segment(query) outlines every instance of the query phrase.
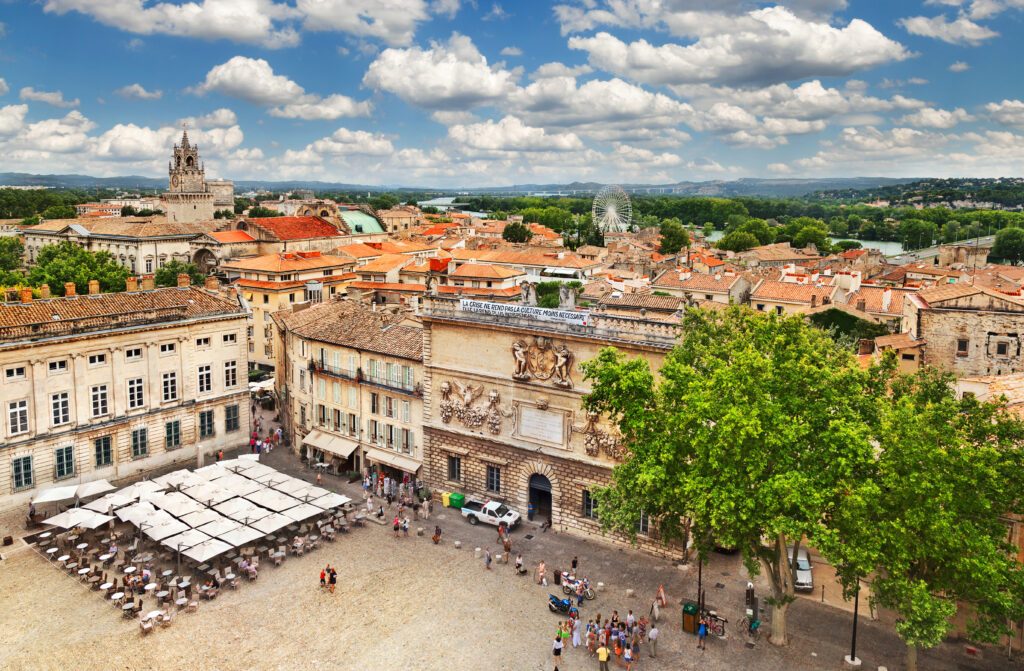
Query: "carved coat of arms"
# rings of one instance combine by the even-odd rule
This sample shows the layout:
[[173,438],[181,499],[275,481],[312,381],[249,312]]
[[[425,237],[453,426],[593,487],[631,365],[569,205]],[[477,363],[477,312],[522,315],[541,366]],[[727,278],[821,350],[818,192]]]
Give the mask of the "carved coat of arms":
[[565,344],[555,347],[550,338],[536,336],[530,344],[523,340],[515,340],[512,346],[514,365],[513,379],[524,381],[534,379],[545,381],[554,378],[553,384],[571,389],[573,385],[570,375],[574,356]]

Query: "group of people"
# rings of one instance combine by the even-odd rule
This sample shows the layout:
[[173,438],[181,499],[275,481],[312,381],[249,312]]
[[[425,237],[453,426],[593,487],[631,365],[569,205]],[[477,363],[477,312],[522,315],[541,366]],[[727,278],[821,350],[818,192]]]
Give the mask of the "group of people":
[[585,645],[590,657],[596,657],[601,671],[608,671],[610,661],[614,658],[616,665],[630,671],[637,668],[641,654],[641,644],[646,641],[649,647],[649,656],[655,659],[660,632],[656,624],[651,622],[644,616],[637,618],[630,609],[625,618],[621,619],[617,611],[613,611],[612,617],[602,620],[600,612],[584,625],[577,609],[572,609],[568,620],[558,622],[552,649],[556,671],[563,651]]
[[322,589],[326,587],[330,593],[334,594],[337,582],[337,571],[328,563],[320,573],[320,586]]
[[274,430],[268,430],[266,437],[261,437],[260,419],[257,419],[257,425],[251,434],[249,443],[251,453],[256,454],[261,454],[270,452],[276,446],[280,444],[283,433],[281,427]]

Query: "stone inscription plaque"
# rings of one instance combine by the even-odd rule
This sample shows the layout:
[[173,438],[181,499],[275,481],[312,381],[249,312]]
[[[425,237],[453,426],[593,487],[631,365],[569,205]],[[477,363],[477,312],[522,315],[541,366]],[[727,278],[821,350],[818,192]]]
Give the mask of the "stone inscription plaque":
[[531,406],[522,405],[518,406],[520,414],[518,424],[518,432],[521,437],[562,446],[564,445],[564,438],[565,422],[564,413],[541,410]]

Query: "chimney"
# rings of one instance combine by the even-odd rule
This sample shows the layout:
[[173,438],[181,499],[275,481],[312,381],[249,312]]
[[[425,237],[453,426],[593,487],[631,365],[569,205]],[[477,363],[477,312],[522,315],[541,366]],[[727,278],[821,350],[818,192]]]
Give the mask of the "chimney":
[[88,281],[88,291],[89,295],[96,295],[100,293],[100,288],[98,280],[93,279]]
[[205,278],[204,287],[208,290],[215,291],[219,289],[219,281],[216,277],[211,275]]
[[812,294],[810,304],[811,308],[813,308],[817,307],[817,294]]
[[866,311],[866,298],[858,298],[856,302],[856,309],[863,312]]
[[126,292],[134,292],[138,291],[138,278],[135,276],[130,276],[126,278]]
[[893,292],[891,288],[887,287],[883,292],[882,297],[882,312],[888,311],[890,306]]
[[51,294],[49,285],[44,283],[40,286],[41,299],[47,299],[51,298]]
[[179,273],[177,276],[177,286],[180,288],[188,288],[191,284],[191,279],[189,274],[185,273]]
[[20,303],[27,304],[32,302],[32,288],[22,288],[20,292]]
[[142,275],[142,290],[146,291],[155,290],[155,282],[154,275],[150,274]]
[[74,297],[76,294],[76,287],[75,283],[71,282],[67,282],[64,286],[65,292],[65,297]]

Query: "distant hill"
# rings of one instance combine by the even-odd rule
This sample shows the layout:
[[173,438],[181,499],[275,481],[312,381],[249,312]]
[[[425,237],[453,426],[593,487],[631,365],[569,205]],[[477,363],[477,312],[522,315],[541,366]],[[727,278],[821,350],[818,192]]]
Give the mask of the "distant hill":
[[914,204],[935,205],[943,204],[961,208],[984,207],[1018,208],[1024,205],[1024,178],[947,178],[943,179],[925,179],[886,185],[878,185],[866,187],[839,187],[821,188],[811,196],[816,199],[845,202],[862,202],[876,200],[887,200],[893,206]]
[[[848,193],[916,182],[917,178],[896,179],[891,178],[855,177],[849,178],[798,179],[769,179],[747,178],[729,181],[682,182],[656,185],[642,184],[622,184],[630,193],[729,197],[736,196],[798,197],[817,192],[839,192]],[[235,180],[236,192],[249,190],[288,191],[299,189],[310,189],[314,191],[377,192],[411,192],[455,195],[460,194],[489,194],[504,195],[538,193],[577,195],[594,193],[606,185],[595,182],[574,182],[566,184],[526,184],[492,187],[458,188],[417,187],[394,185],[366,185],[306,180],[270,181]],[[93,188],[164,189],[167,185],[167,178],[153,178],[140,176],[96,177],[74,174],[42,175],[0,172],[0,184],[15,186],[44,186],[52,188]]]

